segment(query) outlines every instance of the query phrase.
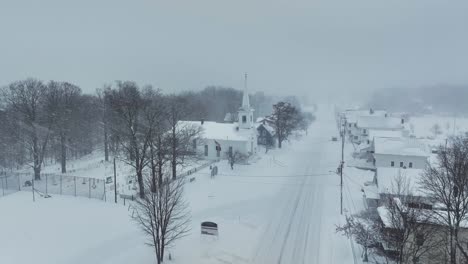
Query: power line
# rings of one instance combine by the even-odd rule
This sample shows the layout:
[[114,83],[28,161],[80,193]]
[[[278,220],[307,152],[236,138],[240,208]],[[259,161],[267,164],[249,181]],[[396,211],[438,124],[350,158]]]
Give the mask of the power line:
[[[232,183],[249,184],[271,185],[290,186],[298,186],[296,187],[305,186],[314,186],[318,184],[311,183],[307,183],[297,182],[293,183],[289,182],[271,182],[253,181],[232,181]],[[322,185],[330,186],[334,186],[336,185],[326,184],[320,184]]]
[[[310,174],[282,175],[248,175],[242,174],[244,175],[228,174],[224,174],[220,173],[219,176],[230,177],[237,177],[256,178],[280,178],[307,177],[311,177],[330,176],[335,174],[330,173]],[[209,173],[203,173],[199,172],[198,174],[212,175]]]

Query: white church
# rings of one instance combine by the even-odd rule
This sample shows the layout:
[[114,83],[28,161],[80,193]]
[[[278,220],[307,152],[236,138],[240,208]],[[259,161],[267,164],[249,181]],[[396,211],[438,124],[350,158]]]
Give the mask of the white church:
[[247,91],[247,85],[245,85],[243,95],[242,104],[238,111],[238,122],[230,123],[221,123],[209,121],[183,121],[183,125],[199,125],[202,129],[201,139],[194,143],[194,146],[199,153],[206,159],[212,160],[221,159],[227,159],[231,153],[239,152],[244,155],[249,156],[257,153],[257,132],[253,117],[254,110],[250,105],[249,95]]

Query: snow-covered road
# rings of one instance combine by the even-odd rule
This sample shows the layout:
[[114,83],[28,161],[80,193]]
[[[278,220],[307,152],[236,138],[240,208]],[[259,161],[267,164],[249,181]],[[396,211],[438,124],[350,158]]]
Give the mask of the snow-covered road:
[[[287,165],[290,170],[290,175],[302,175],[298,188],[283,187],[277,194],[271,204],[272,209],[268,224],[264,230],[253,258],[252,263],[282,263],[287,264],[292,263],[296,264],[303,263],[311,264],[316,263],[353,263],[353,258],[348,239],[334,233],[335,227],[340,221],[339,210],[339,178],[335,174],[325,175],[330,171],[334,171],[339,163],[340,153],[340,142],[330,142],[330,137],[337,134],[337,130],[332,109],[322,108],[318,115],[318,119],[311,128],[309,135],[302,139],[300,143],[295,147],[293,156]],[[297,184],[297,177],[291,177],[291,181]]]

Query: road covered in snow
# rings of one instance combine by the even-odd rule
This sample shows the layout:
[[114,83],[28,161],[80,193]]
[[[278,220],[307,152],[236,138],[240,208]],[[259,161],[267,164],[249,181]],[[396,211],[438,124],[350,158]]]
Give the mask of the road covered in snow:
[[[257,251],[253,259],[252,263],[353,263],[349,240],[335,233],[336,224],[340,223],[339,214],[339,177],[335,174],[330,174],[329,171],[335,171],[339,163],[341,143],[328,141],[332,135],[337,135],[337,130],[332,109],[324,109],[319,112],[317,121],[311,129],[309,135],[294,147],[294,156],[289,165],[291,176],[298,175],[302,175],[298,188],[282,188],[271,203],[273,208],[267,225],[260,239]],[[292,177],[289,180],[296,182],[298,178]]]

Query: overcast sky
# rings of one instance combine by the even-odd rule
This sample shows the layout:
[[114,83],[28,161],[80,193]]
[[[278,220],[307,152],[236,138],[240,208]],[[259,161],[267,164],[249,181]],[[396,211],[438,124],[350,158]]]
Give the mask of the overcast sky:
[[256,91],[321,94],[343,91],[350,93],[384,87],[409,87],[444,83],[451,84],[468,84],[468,0],[444,0],[306,0],[302,1],[284,0],[193,0],[187,1],[161,0],[0,0],[0,85],[30,76],[45,80],[65,80],[78,84],[85,92],[92,92],[98,87],[115,80],[134,80],[142,84],[152,84],[166,91],[200,89],[208,85],[220,85],[242,88],[243,72],[249,72],[249,89]]

